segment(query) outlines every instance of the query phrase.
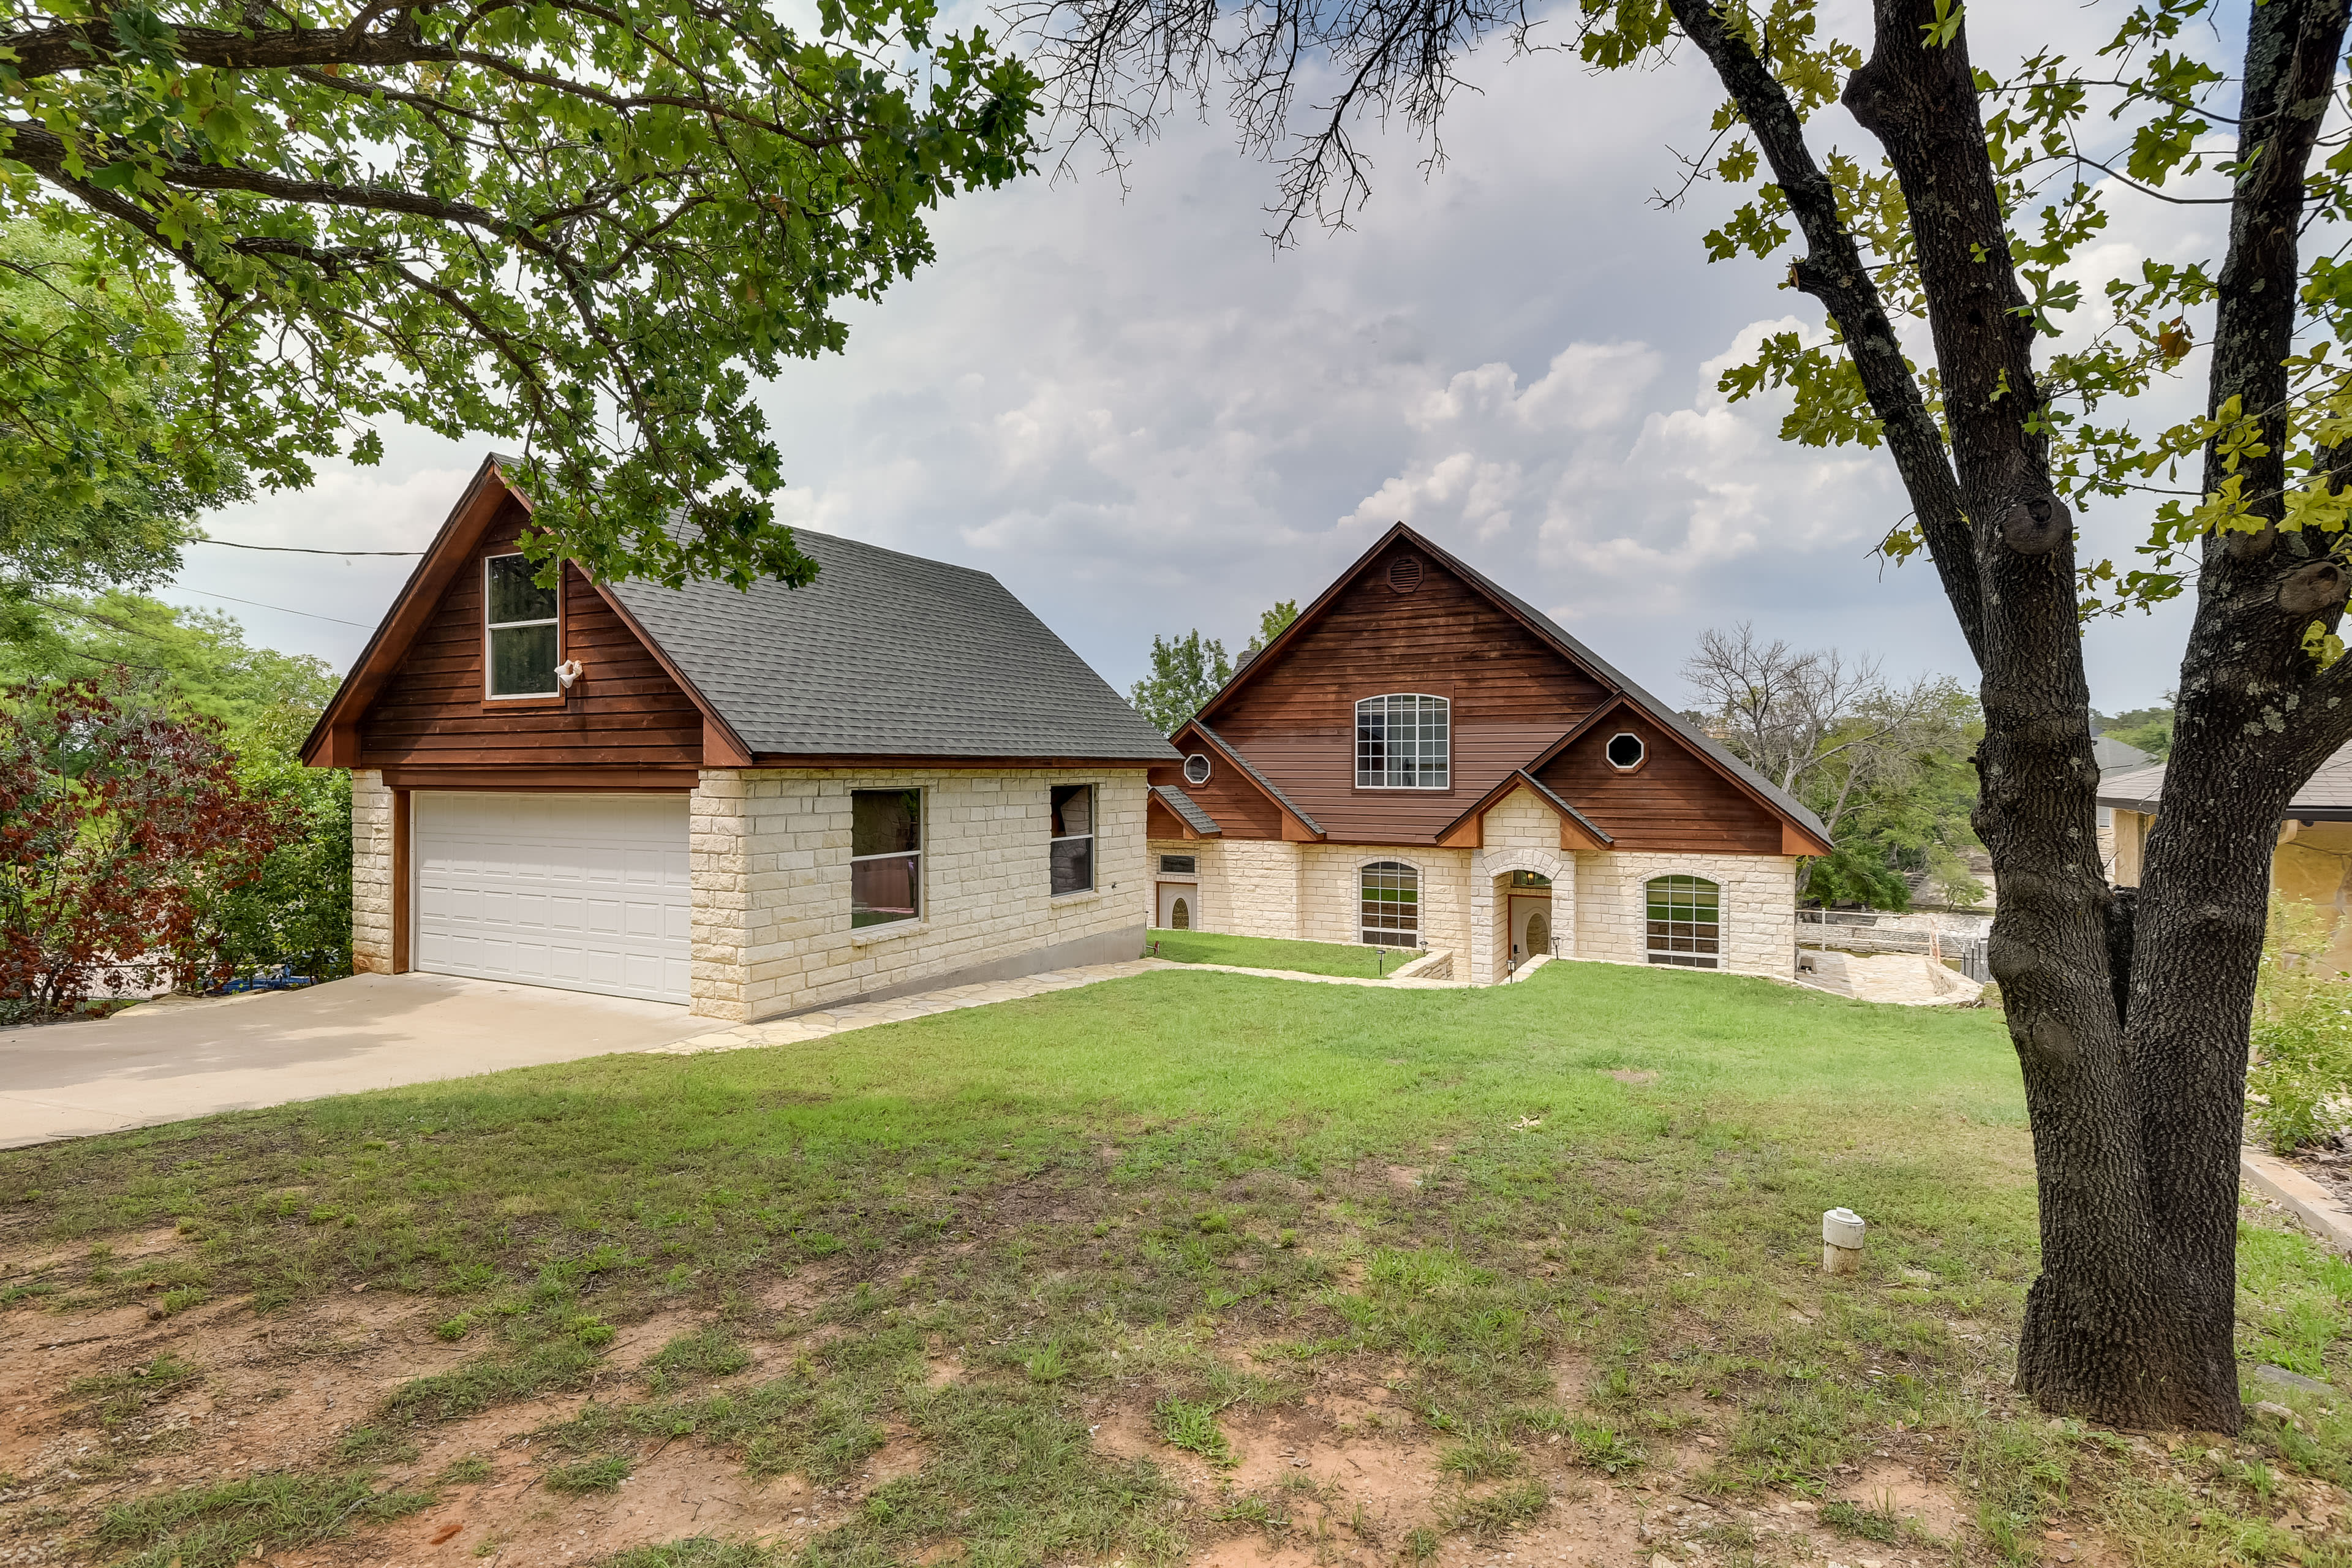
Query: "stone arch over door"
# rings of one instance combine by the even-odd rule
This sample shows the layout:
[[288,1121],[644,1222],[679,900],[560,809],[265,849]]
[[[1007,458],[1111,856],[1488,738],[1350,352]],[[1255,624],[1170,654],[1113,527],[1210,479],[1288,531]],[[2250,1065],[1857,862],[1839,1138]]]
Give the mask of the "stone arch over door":
[[1508,932],[1502,929],[1508,917],[1508,901],[1497,886],[1510,872],[1527,870],[1548,878],[1553,886],[1551,928],[1564,955],[1572,955],[1575,931],[1575,861],[1572,854],[1554,849],[1520,847],[1482,850],[1473,867],[1469,979],[1489,984],[1504,977],[1503,959],[1509,947]]

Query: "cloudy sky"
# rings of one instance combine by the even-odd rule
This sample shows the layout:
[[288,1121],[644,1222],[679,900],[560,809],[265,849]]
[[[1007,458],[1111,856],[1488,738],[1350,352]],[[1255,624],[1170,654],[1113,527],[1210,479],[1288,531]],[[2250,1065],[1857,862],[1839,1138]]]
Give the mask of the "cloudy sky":
[[[762,394],[785,459],[787,521],[993,572],[1118,686],[1143,673],[1151,636],[1196,626],[1237,649],[1276,598],[1309,599],[1392,521],[1404,519],[1545,608],[1638,680],[1680,700],[1679,665],[1700,630],[1745,619],[1797,643],[1883,655],[1890,672],[1974,673],[1927,564],[1884,568],[1870,547],[1907,510],[1884,455],[1793,448],[1776,439],[1777,405],[1726,405],[1714,382],[1760,332],[1820,324],[1820,310],[1754,262],[1706,266],[1698,239],[1720,215],[1705,192],[1685,210],[1661,212],[1648,198],[1677,172],[1668,148],[1699,146],[1716,95],[1696,54],[1663,73],[1597,79],[1559,55],[1506,60],[1481,58],[1444,129],[1451,162],[1424,179],[1412,141],[1375,137],[1377,192],[1360,226],[1276,255],[1264,238],[1273,172],[1239,155],[1224,125],[1180,122],[1134,158],[1126,184],[1090,174],[960,199],[935,220],[940,263],[877,306],[853,310],[847,355],[796,366]],[[432,534],[489,442],[461,447],[397,429],[378,468],[330,468],[314,489],[220,513],[207,526],[221,539],[347,549],[416,549]],[[406,563],[261,554],[197,544],[168,598],[236,614],[257,641],[348,663],[399,586]],[[2095,626],[2088,637],[2094,702],[2111,710],[2155,700],[2172,685],[2186,617],[2171,613]],[[2137,268],[2139,257],[2213,253],[2212,210],[2132,205],[2084,266],[2092,278]],[[2001,56],[2003,26],[2048,34],[2052,10],[2011,2],[1969,8],[1979,64]],[[2145,523],[2137,508],[2106,507],[2083,520],[2089,548],[2123,551]],[[2201,401],[2202,353],[2168,400],[2167,421]],[[1819,143],[1868,144],[1850,123],[1822,130]],[[2067,11],[2058,24],[2100,33],[2112,18]]]

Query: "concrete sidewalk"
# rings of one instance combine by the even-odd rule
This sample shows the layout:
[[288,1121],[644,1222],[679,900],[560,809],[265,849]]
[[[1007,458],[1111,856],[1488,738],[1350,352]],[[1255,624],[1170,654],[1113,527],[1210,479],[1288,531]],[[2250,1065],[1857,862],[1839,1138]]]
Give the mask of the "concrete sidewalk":
[[169,998],[131,1008],[109,1019],[0,1031],[0,1147],[19,1146],[241,1109],[652,1047],[711,1028],[710,1019],[690,1017],[686,1006],[414,973],[399,976],[359,975],[300,991],[202,1000]]
[[1168,970],[1198,970],[1314,984],[1402,991],[1460,989],[1463,983],[1344,977],[1142,958],[835,1006],[778,1020],[732,1026],[689,1016],[685,1006],[423,973],[354,976],[302,991],[199,1000],[163,997],[103,1021],[0,1031],[0,1148],[21,1146],[238,1110],[623,1052],[686,1054],[800,1044],[854,1030]]

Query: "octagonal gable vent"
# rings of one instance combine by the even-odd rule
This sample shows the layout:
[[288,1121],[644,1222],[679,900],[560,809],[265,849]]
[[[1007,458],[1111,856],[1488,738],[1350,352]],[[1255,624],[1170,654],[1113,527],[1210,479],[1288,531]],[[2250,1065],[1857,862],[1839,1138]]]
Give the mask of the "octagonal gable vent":
[[1393,592],[1402,595],[1411,594],[1421,584],[1423,575],[1423,565],[1416,556],[1402,555],[1391,561],[1387,572],[1387,582]]

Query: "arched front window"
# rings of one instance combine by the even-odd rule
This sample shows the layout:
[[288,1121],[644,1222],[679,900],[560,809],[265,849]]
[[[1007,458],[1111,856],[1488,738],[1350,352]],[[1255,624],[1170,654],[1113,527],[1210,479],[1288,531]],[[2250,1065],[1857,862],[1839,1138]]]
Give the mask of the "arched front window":
[[1450,785],[1450,703],[1446,698],[1416,694],[1389,694],[1364,699],[1356,704],[1356,780],[1358,787],[1444,789]]
[[1408,865],[1390,860],[1368,864],[1361,870],[1361,942],[1366,944],[1394,949],[1417,949],[1421,946],[1417,870]]
[[1695,876],[1675,875],[1654,879],[1646,884],[1647,924],[1647,960],[1651,964],[1718,969],[1720,948],[1720,889],[1713,882]]

